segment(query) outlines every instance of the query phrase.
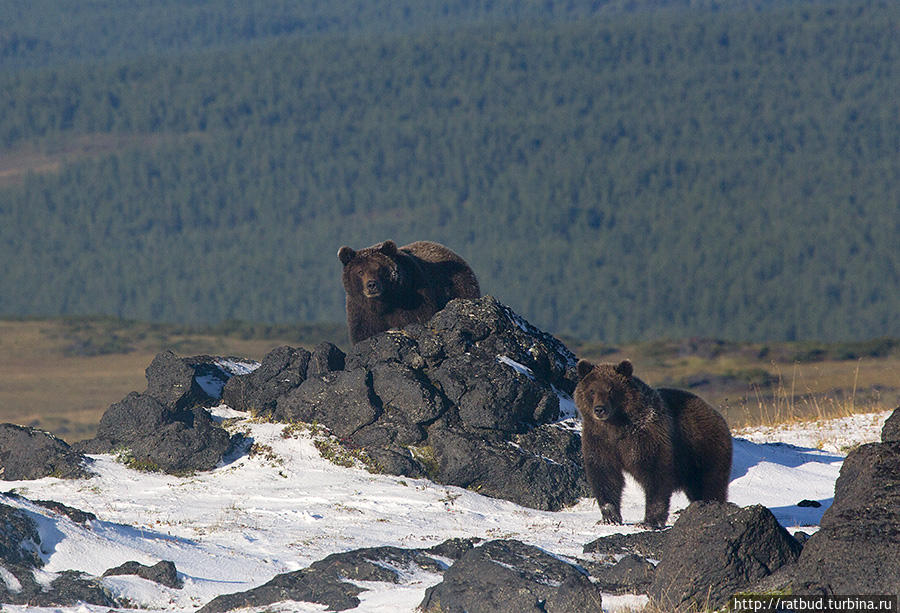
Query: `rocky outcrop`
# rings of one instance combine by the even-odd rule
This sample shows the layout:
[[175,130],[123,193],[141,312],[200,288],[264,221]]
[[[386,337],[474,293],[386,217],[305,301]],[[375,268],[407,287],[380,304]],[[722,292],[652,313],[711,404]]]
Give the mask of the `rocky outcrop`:
[[675,611],[718,608],[737,592],[747,588],[786,565],[794,563],[800,554],[801,546],[777,521],[771,511],[760,505],[741,508],[731,503],[695,502],[683,511],[671,530],[667,531],[666,542],[649,591],[650,600],[663,611]]
[[442,582],[428,589],[420,607],[425,613],[446,613],[464,611],[489,611],[499,613],[519,613],[525,611],[551,611],[555,613],[580,613],[586,611],[601,611],[602,600],[600,587],[591,582],[585,571],[538,548],[512,540],[499,540],[486,543],[469,551],[445,571]]
[[95,579],[74,571],[59,572],[48,586],[40,585],[35,579],[34,571],[44,566],[40,553],[41,541],[36,522],[27,511],[0,502],[0,567],[7,572],[0,582],[0,603],[4,603],[40,607],[71,606],[80,602],[104,606],[116,606],[116,602]]
[[490,296],[476,300],[454,300],[425,325],[412,324],[402,330],[382,333],[357,344],[345,357],[325,345],[311,353],[283,346],[270,353],[256,372],[234,378],[226,384],[225,399],[234,409],[253,409],[282,422],[315,422],[326,427],[347,446],[364,451],[375,471],[413,477],[427,477],[439,483],[469,488],[484,494],[536,508],[557,510],[588,494],[581,467],[579,435],[558,423],[575,414],[569,395],[575,386],[574,357],[557,339],[537,329]]
[[865,444],[851,452],[845,460],[836,483],[834,503],[824,514],[819,531],[808,539],[789,583],[795,593],[829,594],[900,594],[900,516],[900,442]]
[[102,576],[135,575],[147,580],[175,589],[179,589],[183,587],[183,581],[179,578],[174,562],[163,560],[151,566],[144,565],[134,561],[128,561],[119,566],[106,570]]
[[333,371],[344,370],[345,353],[331,342],[321,342],[310,352],[305,349],[281,346],[269,352],[262,361],[258,368],[247,374],[231,378],[224,386],[222,401],[233,409],[250,412],[256,415],[271,417],[274,412],[278,398],[298,387],[309,377],[315,378],[322,377]]
[[0,425],[0,480],[31,480],[50,476],[64,478],[80,478],[89,477],[89,472],[84,468],[88,461],[84,456],[60,439],[46,432],[32,428],[5,423]]
[[819,530],[807,539],[796,564],[786,568],[755,586],[753,591],[781,591],[789,593],[813,595],[876,594],[900,595],[900,559],[896,553],[900,548],[900,440],[900,407],[887,420],[882,431],[882,442],[863,445],[852,451],[844,461],[835,488],[834,501],[822,517]]
[[895,442],[900,442],[900,408],[898,406],[888,418],[882,428],[882,442],[886,443]]
[[325,605],[333,612],[356,608],[360,603],[359,595],[366,589],[353,583],[361,581],[400,583],[402,578],[400,569],[416,568],[433,573],[441,573],[448,567],[439,559],[462,554],[473,546],[470,542],[453,540],[429,549],[406,549],[394,547],[381,547],[361,549],[330,555],[304,569],[279,575],[260,587],[244,592],[217,596],[199,611],[203,613],[214,613],[249,607],[258,607],[289,600],[317,603]]
[[76,448],[86,453],[124,452],[132,466],[175,474],[214,468],[231,447],[231,436],[213,421],[206,407],[218,401],[226,382],[234,373],[228,370],[229,361],[209,356],[179,358],[169,350],[157,355],[146,370],[148,385],[143,393],[132,392],[121,401],[110,406],[101,418],[96,438],[75,444]]

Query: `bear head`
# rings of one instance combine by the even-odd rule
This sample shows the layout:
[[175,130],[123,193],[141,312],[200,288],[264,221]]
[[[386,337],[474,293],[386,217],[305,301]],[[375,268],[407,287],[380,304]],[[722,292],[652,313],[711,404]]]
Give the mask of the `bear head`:
[[337,255],[343,266],[342,281],[348,296],[357,296],[373,300],[384,300],[404,284],[403,271],[398,261],[398,248],[393,241],[389,240],[380,244],[357,251],[347,246],[341,247]]
[[584,421],[590,420],[599,423],[622,424],[627,422],[635,406],[641,406],[639,386],[636,386],[631,361],[625,360],[617,364],[605,364],[595,365],[583,359],[577,363],[576,369],[579,379],[574,392],[575,404]]

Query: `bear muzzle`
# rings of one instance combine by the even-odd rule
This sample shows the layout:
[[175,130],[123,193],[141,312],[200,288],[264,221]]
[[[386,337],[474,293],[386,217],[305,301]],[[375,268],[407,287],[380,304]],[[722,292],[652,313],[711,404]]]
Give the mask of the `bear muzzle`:
[[595,417],[602,421],[606,421],[610,420],[612,416],[611,408],[603,405],[595,405],[592,410]]
[[381,296],[382,292],[382,284],[376,280],[372,279],[365,282],[363,289],[363,293],[366,298],[377,298]]

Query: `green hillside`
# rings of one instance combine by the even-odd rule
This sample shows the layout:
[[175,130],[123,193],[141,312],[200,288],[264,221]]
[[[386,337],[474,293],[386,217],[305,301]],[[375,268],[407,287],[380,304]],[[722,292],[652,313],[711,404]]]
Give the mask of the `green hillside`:
[[[234,37],[235,21],[216,29],[205,14],[162,49],[133,34],[130,54],[116,36],[90,50],[85,42],[15,48],[5,52],[0,93],[0,315],[106,314],[134,319],[191,323],[237,319],[279,323],[341,320],[344,312],[337,247],[429,239],[444,242],[469,260],[484,289],[550,331],[610,342],[668,337],[711,336],[748,340],[845,339],[900,335],[900,87],[900,4],[875,0],[742,2],[729,10],[715,10],[717,3],[596,3],[570,3],[565,11],[527,2],[518,14],[503,3],[423,3],[424,9],[360,20],[351,3],[336,3],[354,17],[315,28],[275,17]],[[147,3],[158,15],[177,15],[179,3]],[[247,2],[247,14],[264,15],[268,3]],[[36,41],[47,40],[38,29],[15,25]],[[183,10],[212,11],[210,3],[197,2]],[[17,31],[0,29],[0,41],[13,39]]]

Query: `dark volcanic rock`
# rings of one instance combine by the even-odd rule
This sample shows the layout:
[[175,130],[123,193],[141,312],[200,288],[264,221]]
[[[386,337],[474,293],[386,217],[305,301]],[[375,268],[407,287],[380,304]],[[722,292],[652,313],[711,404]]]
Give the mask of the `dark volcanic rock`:
[[594,553],[610,559],[614,559],[623,555],[632,554],[647,559],[661,560],[666,544],[666,538],[671,530],[651,530],[630,534],[615,534],[597,539],[585,545],[583,549],[584,553]]
[[208,356],[199,356],[193,360],[180,358],[171,351],[165,351],[157,354],[145,372],[148,384],[145,394],[154,398],[164,405],[178,411],[205,403],[212,399],[201,387],[195,379],[196,365],[205,362],[211,362],[215,359]]
[[113,607],[118,604],[115,600],[96,579],[77,571],[67,570],[59,573],[46,590],[29,591],[26,598],[21,601],[22,604],[41,607],[71,606],[81,603],[86,603],[100,606]]
[[[312,352],[306,379],[286,390],[270,384],[278,378],[253,374],[246,376],[270,382],[252,393],[275,396],[273,418],[282,421],[315,422],[327,428],[347,446],[363,449],[378,471],[413,477],[426,476],[442,484],[457,485],[533,507],[556,510],[589,494],[582,472],[579,435],[556,425],[561,418],[560,397],[575,388],[574,357],[558,340],[538,330],[490,296],[475,300],[453,300],[426,325],[413,324],[400,331],[388,331],[356,344],[346,357],[324,344]],[[284,350],[278,359],[267,357],[275,373],[290,360]]]
[[900,455],[900,442],[865,444],[850,453],[845,460],[836,483],[834,503],[824,514],[820,528],[805,544],[797,565],[783,582],[795,593],[832,594],[897,594],[900,586]]
[[104,606],[115,606],[116,602],[97,582],[74,571],[65,571],[59,574],[46,589],[35,581],[33,570],[43,567],[40,551],[41,541],[35,521],[24,510],[0,503],[0,567],[13,576],[19,584],[15,590],[7,588],[8,581],[0,580],[0,603],[45,607],[73,605],[82,602]]
[[89,521],[93,521],[97,519],[96,515],[52,500],[32,500],[33,503],[48,509],[60,515],[63,515],[75,522],[84,524]]
[[900,442],[900,406],[887,418],[882,430],[882,442],[886,443],[893,442]]
[[364,370],[358,370],[333,372],[322,378],[308,379],[298,387],[279,399],[275,411],[275,418],[287,422],[297,421],[321,423],[330,428],[335,435],[341,438],[349,437],[365,426],[374,422],[380,413],[380,402],[371,394],[371,376]]
[[231,408],[263,415],[271,415],[274,411],[277,399],[305,381],[311,360],[311,355],[306,349],[281,346],[268,353],[262,361],[259,367],[250,373],[233,377],[225,384],[222,400]]
[[654,530],[628,534],[615,534],[597,539],[585,545],[582,551],[596,554],[600,561],[582,561],[582,565],[590,572],[591,576],[604,592],[619,594],[644,594],[648,592],[655,574],[655,565],[662,557],[669,530]]
[[41,541],[35,523],[26,513],[19,509],[5,504],[0,503],[0,560],[4,564],[32,568],[37,568],[43,565],[38,552]]
[[[430,550],[379,547],[361,549],[330,555],[305,569],[279,575],[260,587],[244,592],[218,596],[199,610],[205,613],[228,611],[239,608],[263,606],[289,600],[318,603],[327,606],[329,610],[338,611],[356,608],[360,603],[358,596],[366,589],[355,585],[350,581],[373,581],[399,583],[401,578],[398,568],[409,568],[413,566],[432,572],[443,572],[447,566],[434,558]],[[454,547],[441,551],[453,551]]]
[[324,341],[315,346],[311,354],[307,371],[307,376],[312,377],[319,377],[334,371],[343,370],[345,366],[345,353],[339,348],[330,342]]
[[617,594],[644,594],[648,592],[653,580],[655,572],[655,567],[653,563],[638,555],[628,554],[612,564],[584,564],[595,583],[603,592]]
[[183,583],[178,576],[174,562],[163,560],[152,566],[147,566],[134,561],[129,561],[117,567],[106,570],[103,574],[102,577],[121,575],[135,575],[168,587],[179,589],[183,587]]
[[171,350],[157,355],[146,371],[148,386],[144,393],[132,392],[121,401],[110,406],[101,418],[96,438],[76,444],[76,448],[87,453],[107,453],[127,449],[133,458],[135,466],[177,474],[213,469],[231,447],[231,436],[222,428],[214,423],[205,407],[217,400],[215,394],[220,391],[231,374],[219,365],[219,359],[209,356],[178,358]]
[[649,593],[652,602],[662,610],[671,611],[685,610],[697,606],[712,608],[719,607],[738,591],[745,589],[784,566],[797,561],[801,546],[777,521],[768,509],[760,505],[742,508],[730,503],[706,502],[694,502],[684,511],[668,533],[661,562],[657,566]]
[[568,612],[601,611],[601,593],[583,571],[535,547],[512,540],[499,540],[486,543],[467,552],[446,571],[442,582],[428,589],[420,607],[425,613],[476,611],[482,611],[519,613],[528,611],[541,612]]
[[0,425],[0,480],[28,480],[52,476],[64,478],[82,478],[91,476],[83,467],[87,460],[82,454],[72,448],[65,442],[46,432],[31,428],[6,423]]

